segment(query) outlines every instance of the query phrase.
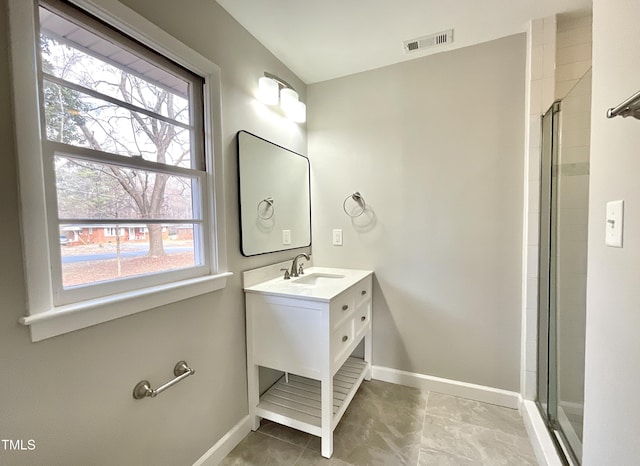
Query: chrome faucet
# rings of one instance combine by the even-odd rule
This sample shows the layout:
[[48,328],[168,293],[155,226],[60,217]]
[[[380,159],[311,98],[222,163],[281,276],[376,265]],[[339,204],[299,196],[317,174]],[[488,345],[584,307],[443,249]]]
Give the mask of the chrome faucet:
[[310,259],[309,255],[305,253],[301,253],[296,256],[293,260],[291,269],[290,274],[291,277],[298,277],[300,273],[301,274],[304,274],[304,272],[300,270],[303,266],[298,267],[298,260],[302,257],[309,261]]

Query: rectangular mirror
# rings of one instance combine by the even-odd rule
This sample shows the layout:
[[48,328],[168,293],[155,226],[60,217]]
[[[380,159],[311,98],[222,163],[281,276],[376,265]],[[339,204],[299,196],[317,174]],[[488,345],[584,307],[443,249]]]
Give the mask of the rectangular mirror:
[[311,245],[310,184],[310,166],[307,158],[245,131],[238,131],[238,143],[239,197],[240,203],[241,249],[243,256],[249,256],[309,246]]

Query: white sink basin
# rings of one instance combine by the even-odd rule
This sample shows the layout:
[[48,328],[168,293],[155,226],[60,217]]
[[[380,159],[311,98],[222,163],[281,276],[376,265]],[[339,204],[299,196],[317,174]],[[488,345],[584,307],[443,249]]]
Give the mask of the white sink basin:
[[345,275],[338,274],[324,273],[311,273],[299,278],[292,280],[292,283],[298,284],[311,285],[321,285],[333,283],[337,280],[345,278]]
[[[244,286],[247,293],[255,293],[288,298],[301,298],[305,300],[327,302],[365,278],[371,275],[372,271],[362,270],[324,267],[310,267],[305,270],[305,274],[286,281],[279,269],[287,263],[283,263],[274,268],[269,270],[264,280],[257,280],[252,277],[248,277],[256,282]],[[247,274],[253,273],[253,271],[244,272],[246,284]],[[260,271],[260,279],[264,271]]]

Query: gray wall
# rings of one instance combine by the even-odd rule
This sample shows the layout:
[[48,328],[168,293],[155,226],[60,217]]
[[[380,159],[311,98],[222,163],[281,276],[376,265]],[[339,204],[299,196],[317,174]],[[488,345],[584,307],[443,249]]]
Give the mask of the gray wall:
[[[640,2],[613,2],[606,0],[593,0],[593,90],[592,105],[590,199],[588,253],[587,310],[584,441],[583,464],[587,466],[612,465],[636,465],[640,456],[640,398],[637,393],[640,382],[640,285],[640,180],[640,121],[629,118],[605,119],[606,109],[616,105],[640,90],[640,48],[640,31],[637,20],[640,16]],[[605,202],[624,198],[624,247],[620,249],[604,246]]]
[[[222,70],[223,138],[229,268],[235,273],[227,289],[36,343],[31,343],[27,329],[16,322],[25,312],[25,290],[22,264],[8,51],[7,0],[0,0],[0,137],[2,152],[0,175],[0,209],[4,224],[0,246],[0,357],[2,372],[0,387],[0,439],[35,439],[36,451],[9,454],[0,448],[0,464],[69,464],[168,465],[191,464],[247,414],[246,393],[244,307],[240,271],[286,259],[293,254],[273,254],[265,257],[243,258],[239,251],[235,133],[243,128],[300,153],[306,153],[306,130],[254,105],[258,77],[266,70],[279,75],[299,90],[304,101],[304,85],[213,1],[185,0],[179,2],[134,0],[123,2],[220,66]],[[175,362],[185,358],[198,373],[155,399],[133,400],[131,392],[135,383],[146,377],[155,386],[169,378]]]
[[[525,35],[520,35],[308,86],[309,155],[312,163],[313,245],[315,265],[330,265],[375,269],[373,358],[376,365],[505,389],[519,392],[522,261]],[[371,208],[352,222],[342,210],[343,198],[359,190]],[[344,229],[344,247],[331,246],[331,229]]]

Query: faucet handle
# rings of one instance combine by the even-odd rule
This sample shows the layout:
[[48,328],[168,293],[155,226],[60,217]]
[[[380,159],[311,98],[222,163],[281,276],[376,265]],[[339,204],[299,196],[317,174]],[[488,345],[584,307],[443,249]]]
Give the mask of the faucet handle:
[[303,264],[300,264],[299,267],[298,273],[299,275],[303,275],[304,273]]
[[285,280],[289,280],[290,278],[290,273],[288,269],[289,268],[281,268],[280,271],[284,271],[284,278]]

